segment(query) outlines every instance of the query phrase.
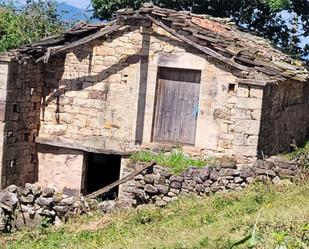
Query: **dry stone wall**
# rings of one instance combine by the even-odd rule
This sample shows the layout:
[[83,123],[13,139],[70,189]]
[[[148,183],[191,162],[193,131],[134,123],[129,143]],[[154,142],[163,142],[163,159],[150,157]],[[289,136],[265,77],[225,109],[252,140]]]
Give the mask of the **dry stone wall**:
[[[246,187],[253,182],[257,181],[277,183],[286,178],[294,179],[300,176],[301,171],[296,162],[287,162],[278,157],[273,157],[265,161],[259,160],[253,167],[244,168],[239,170],[232,161],[228,161],[220,166],[209,166],[202,168],[189,168],[179,175],[172,174],[166,167],[154,166],[153,169],[144,172],[122,186],[119,198],[131,202],[133,206],[145,204],[152,204],[161,207],[174,200],[181,195],[196,194],[201,196],[205,196],[219,192],[226,192],[240,190]],[[128,174],[134,170],[134,166],[129,164],[123,174]],[[107,201],[103,206],[108,210],[111,209]]]
[[[235,162],[227,160],[221,163],[221,166],[213,166],[201,168],[195,168],[191,167],[187,169],[179,175],[172,174],[168,168],[160,166],[155,166],[146,170],[121,186],[119,196],[117,200],[107,200],[100,203],[96,200],[86,199],[82,196],[78,195],[66,195],[58,191],[54,188],[41,188],[36,184],[31,184],[27,183],[24,188],[20,188],[15,185],[11,185],[4,190],[0,191],[0,232],[9,232],[26,227],[35,227],[48,222],[55,225],[60,225],[69,218],[74,216],[88,213],[94,210],[100,210],[106,213],[147,204],[163,207],[180,196],[189,195],[197,195],[205,197],[218,192],[225,192],[241,190],[250,184],[256,181],[270,181],[275,184],[279,183],[283,179],[295,179],[300,176],[301,171],[296,162],[286,162],[276,156],[265,161],[258,161],[255,167],[238,170],[235,166]],[[123,172],[124,176],[132,172],[137,165],[128,163]]]
[[3,104],[2,107],[2,118],[3,124],[1,137],[3,142],[2,153],[2,163],[1,186],[7,186],[11,184],[23,185],[27,182],[33,182],[37,180],[37,157],[35,139],[38,134],[40,126],[39,120],[41,105],[41,94],[43,90],[44,75],[43,70],[44,66],[41,64],[19,64],[13,60],[7,61],[7,81],[2,86],[3,95],[1,100]]
[[53,224],[58,225],[66,221],[70,217],[83,214],[91,210],[96,202],[92,201],[85,201],[83,197],[77,197],[65,195],[57,191],[53,188],[47,188],[41,189],[38,185],[26,183],[24,188],[20,188],[15,185],[11,185],[4,190],[0,191],[0,232],[9,232],[26,227],[37,227],[47,222]]

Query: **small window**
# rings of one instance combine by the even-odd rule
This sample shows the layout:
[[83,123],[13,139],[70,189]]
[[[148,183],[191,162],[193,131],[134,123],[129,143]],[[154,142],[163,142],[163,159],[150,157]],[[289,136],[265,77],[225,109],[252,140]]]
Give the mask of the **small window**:
[[18,111],[18,106],[19,105],[15,104],[13,106],[13,113],[17,113]]
[[29,142],[30,140],[30,134],[26,133],[24,135],[24,142]]
[[230,94],[235,93],[235,90],[236,84],[234,84],[230,83],[228,87],[228,93],[232,93]]

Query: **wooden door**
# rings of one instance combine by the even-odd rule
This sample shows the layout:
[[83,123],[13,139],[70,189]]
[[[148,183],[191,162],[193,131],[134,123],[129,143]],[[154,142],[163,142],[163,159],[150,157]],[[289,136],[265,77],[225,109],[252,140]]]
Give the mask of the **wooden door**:
[[196,124],[198,112],[199,92],[200,88],[201,72],[196,70],[190,70],[166,68],[160,68],[158,76],[158,92],[155,123],[154,128],[154,140],[156,141],[169,142],[194,145],[195,144]]

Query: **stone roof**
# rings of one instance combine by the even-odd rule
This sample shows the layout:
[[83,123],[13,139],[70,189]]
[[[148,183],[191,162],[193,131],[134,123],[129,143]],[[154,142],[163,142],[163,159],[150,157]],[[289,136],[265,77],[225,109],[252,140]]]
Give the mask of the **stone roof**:
[[115,15],[115,19],[108,23],[94,24],[88,24],[84,22],[79,22],[71,29],[57,36],[47,38],[35,43],[23,46],[15,50],[19,55],[34,57],[37,61],[42,60],[47,61],[49,57],[71,48],[109,34],[119,29],[128,24],[127,20],[136,19],[147,19],[169,32],[173,35],[204,53],[212,60],[226,64],[233,69],[238,72],[240,78],[247,79],[252,79],[263,82],[293,80],[305,82],[309,80],[309,75],[304,62],[294,59],[290,56],[282,51],[273,47],[269,41],[263,38],[241,30],[227,19],[216,18],[206,15],[198,15],[183,11],[184,12],[156,7],[150,4],[143,5],[143,7],[136,11],[128,9],[118,11]]

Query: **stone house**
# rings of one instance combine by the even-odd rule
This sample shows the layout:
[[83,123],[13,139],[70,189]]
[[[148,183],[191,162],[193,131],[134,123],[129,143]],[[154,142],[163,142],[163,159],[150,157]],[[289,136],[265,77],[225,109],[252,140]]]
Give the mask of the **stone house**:
[[309,82],[308,73],[303,63],[272,47],[269,42],[257,36],[242,31],[227,20],[164,9],[148,5],[137,11],[127,10],[119,11],[111,22],[95,25],[81,22],[59,36],[50,37],[36,43],[24,46],[0,56],[0,96],[1,140],[0,160],[1,186],[37,181],[43,185],[51,185],[67,191],[89,193],[118,179],[125,171],[129,154],[140,149],[168,150],[174,146],[182,147],[183,151],[194,156],[204,157],[224,155],[235,158],[238,167],[253,164],[257,158],[288,150],[292,143],[302,144],[307,139],[309,124]]

